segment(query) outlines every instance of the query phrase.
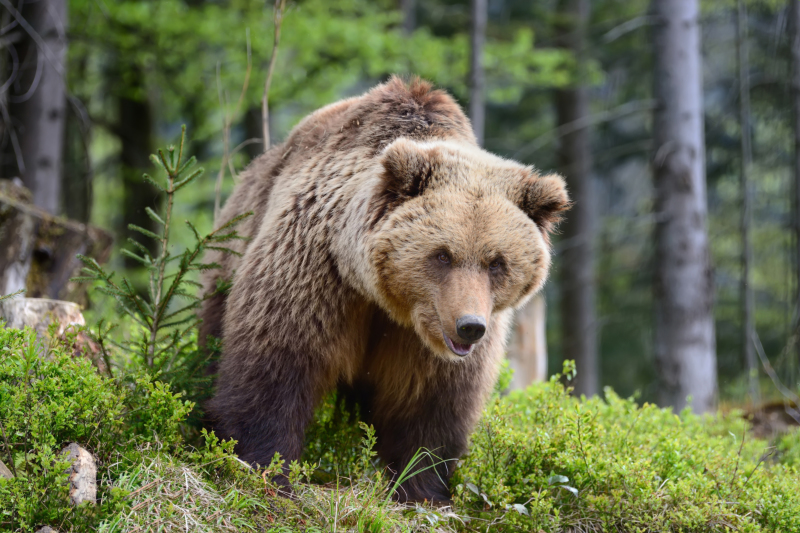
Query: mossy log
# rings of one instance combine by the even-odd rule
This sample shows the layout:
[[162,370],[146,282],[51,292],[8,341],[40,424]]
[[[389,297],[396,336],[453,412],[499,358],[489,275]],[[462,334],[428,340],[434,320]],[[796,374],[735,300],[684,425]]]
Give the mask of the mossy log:
[[87,303],[85,285],[70,282],[70,278],[80,274],[81,264],[75,255],[82,254],[91,257],[101,263],[107,260],[111,250],[112,238],[108,232],[92,226],[54,216],[30,203],[30,193],[24,187],[8,180],[0,180],[0,295],[12,293],[24,288],[28,297],[43,298],[72,301],[83,305]]

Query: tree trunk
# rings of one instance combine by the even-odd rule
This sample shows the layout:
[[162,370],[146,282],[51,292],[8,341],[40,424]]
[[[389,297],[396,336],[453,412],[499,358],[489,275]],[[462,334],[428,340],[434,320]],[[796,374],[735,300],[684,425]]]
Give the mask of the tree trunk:
[[64,165],[63,182],[64,216],[69,219],[88,224],[91,216],[92,190],[92,171],[88,147],[88,132],[83,129],[78,116],[74,113],[68,111],[66,122],[66,136],[64,144]]
[[[144,181],[143,174],[149,170],[151,163],[149,158],[152,153],[152,125],[151,108],[145,96],[142,100],[122,95],[118,101],[120,122],[117,129],[122,144],[120,158],[124,192],[123,221],[122,235],[135,239],[144,245],[154,254],[158,243],[128,228],[132,224],[157,232],[156,224],[146,215],[145,207],[155,208],[158,202],[158,191],[151,185]],[[129,258],[125,258],[126,267],[140,267],[139,263]],[[140,72],[134,77],[140,81],[142,77]]]
[[[562,135],[559,155],[560,167],[565,175],[574,206],[562,226],[564,248],[558,259],[561,289],[561,332],[564,359],[575,360],[577,368],[575,393],[591,396],[599,393],[599,374],[598,370],[595,265],[594,239],[597,220],[591,181],[592,153],[588,124]],[[585,79],[586,31],[589,14],[589,0],[560,0],[559,5],[559,27],[558,44],[572,53],[576,59],[577,68],[572,86],[555,91],[558,126],[579,123],[590,115],[588,90],[583,84]]]
[[406,35],[410,35],[416,29],[416,0],[401,0],[401,7],[403,15],[403,30]]
[[488,11],[487,0],[471,0],[472,25],[471,32],[470,79],[470,118],[479,145],[483,147],[484,139],[485,113],[485,76],[483,64],[483,58]]
[[691,396],[691,408],[698,413],[710,411],[715,407],[717,379],[713,309],[713,286],[706,223],[707,215],[700,37],[698,0],[653,0],[654,94],[657,104],[654,116],[654,126],[655,232],[656,263],[655,270],[655,353],[660,376],[659,397],[660,404],[680,410],[687,405],[687,397]]
[[539,294],[517,313],[511,341],[508,347],[508,355],[509,363],[514,372],[510,388],[514,390],[523,389],[536,382],[541,382],[547,380],[547,350],[545,320],[546,314],[545,301],[543,295]]
[[245,113],[244,118],[244,125],[246,141],[253,141],[248,143],[244,150],[249,155],[250,162],[264,153],[262,131],[262,120],[261,107],[250,107]]
[[[26,281],[31,268],[31,264],[36,243],[36,235],[38,227],[37,218],[26,210],[17,209],[13,202],[29,204],[31,200],[30,192],[22,186],[16,177],[14,181],[8,180],[0,182],[0,296],[12,294],[26,289]],[[5,197],[12,201],[2,201]]]
[[[800,0],[790,0],[790,20],[792,80],[792,96],[794,112],[794,162],[795,208],[796,284],[797,296],[795,313],[797,322],[795,336],[800,335]],[[796,344],[796,351],[797,363],[800,364],[800,339]]]
[[0,295],[10,294],[24,288],[28,297],[67,300],[86,305],[87,284],[70,282],[70,278],[81,275],[82,263],[76,258],[76,254],[86,255],[102,263],[109,257],[112,241],[111,236],[106,232],[94,227],[57,217],[29,203],[30,192],[10,181],[0,181]]
[[33,194],[34,205],[54,214],[59,212],[61,200],[61,170],[66,101],[66,63],[67,41],[66,33],[67,17],[67,0],[40,0],[25,3],[21,15],[38,35],[36,40],[26,32],[19,48],[20,65],[19,80],[23,92],[10,95],[8,99],[12,118],[18,124],[17,133],[22,160],[19,174],[25,185]]
[[750,282],[750,272],[752,257],[750,237],[752,190],[748,179],[752,161],[751,119],[747,17],[746,8],[743,0],[738,0],[737,13],[737,46],[739,81],[739,103],[741,138],[740,180],[741,214],[741,223],[740,227],[742,244],[740,289],[741,299],[742,333],[742,355],[748,374],[750,400],[755,406],[760,403],[757,366],[754,344],[754,305],[753,292]]
[[[12,162],[15,156],[10,138],[5,137],[11,132],[10,117],[8,110],[8,89],[0,91],[0,149],[0,178],[11,178],[16,174],[9,171],[9,167],[13,168]],[[4,85],[9,81],[13,83],[12,77],[14,76],[13,70],[10,66],[13,62],[8,49],[14,46],[14,42],[19,39],[20,35],[19,31],[10,31],[0,37],[0,79]],[[10,11],[3,7],[0,11],[0,28],[7,28],[12,20]]]
[[[75,105],[67,106],[65,125],[63,184],[64,217],[87,224],[91,217],[93,172],[89,150],[91,140],[90,136],[91,132],[88,116],[80,116],[81,111]],[[88,58],[84,57],[71,63],[72,72],[76,79],[83,79],[87,76]]]

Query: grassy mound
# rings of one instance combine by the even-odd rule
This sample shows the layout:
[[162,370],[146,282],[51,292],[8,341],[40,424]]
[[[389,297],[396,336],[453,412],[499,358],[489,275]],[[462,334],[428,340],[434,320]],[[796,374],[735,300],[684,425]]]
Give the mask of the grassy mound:
[[795,454],[800,446],[797,433],[783,439],[780,450],[748,435],[747,423],[735,413],[724,417],[696,416],[687,410],[679,414],[647,404],[641,407],[606,390],[604,399],[579,400],[567,394],[565,387],[555,379],[497,400],[487,410],[473,437],[471,453],[464,458],[453,480],[458,508],[489,520],[499,511],[506,510],[507,523],[497,527],[497,531],[524,529],[596,531],[708,531],[729,529],[739,531],[800,531],[800,472]]
[[[452,484],[454,508],[402,507],[391,502],[391,488],[372,450],[376,441],[370,427],[359,427],[333,399],[324,403],[309,434],[307,462],[291,464],[296,490],[294,499],[281,498],[268,480],[281,464],[277,459],[266,471],[255,471],[234,457],[231,444],[204,433],[189,446],[185,424],[193,407],[167,385],[133,371],[112,378],[100,375],[85,359],[73,356],[69,340],[42,346],[31,331],[0,329],[0,457],[15,473],[13,480],[0,479],[0,530],[28,532],[47,524],[61,531],[398,531],[746,531],[797,531],[800,524],[800,439],[795,432],[776,443],[751,438],[741,416],[697,417],[686,411],[678,415],[651,405],[639,406],[606,390],[606,399],[576,400],[557,379],[504,397],[495,396],[473,436],[470,452],[461,461]],[[68,505],[65,464],[57,452],[72,440],[89,449],[98,460],[98,505],[75,508]]]

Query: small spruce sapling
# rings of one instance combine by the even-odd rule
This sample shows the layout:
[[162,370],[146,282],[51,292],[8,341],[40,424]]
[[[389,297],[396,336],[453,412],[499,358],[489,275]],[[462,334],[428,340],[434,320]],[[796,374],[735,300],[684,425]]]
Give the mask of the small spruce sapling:
[[24,289],[21,289],[13,293],[5,295],[0,295],[0,302],[1,302],[7,299],[11,299],[23,293],[24,293]]
[[131,340],[117,341],[108,337],[110,328],[99,327],[97,339],[115,346],[134,359],[155,379],[169,382],[179,390],[184,383],[174,383],[202,373],[206,360],[199,361],[199,353],[194,347],[194,331],[199,322],[196,311],[204,299],[195,294],[201,285],[191,277],[193,273],[219,268],[218,264],[200,262],[205,250],[215,250],[240,255],[224,245],[232,241],[246,239],[237,233],[234,226],[253,213],[246,213],[233,218],[207,234],[201,235],[191,222],[185,221],[196,241],[180,254],[171,253],[170,233],[176,194],[201,176],[205,169],[197,167],[195,156],[184,161],[185,130],[183,126],[179,144],[160,151],[150,158],[165,176],[161,181],[145,174],[143,179],[159,189],[166,196],[166,204],[161,215],[151,208],[146,208],[147,215],[160,227],[159,233],[131,224],[129,228],[158,243],[158,255],[152,256],[148,248],[135,239],[127,239],[131,248],[122,250],[122,254],[137,261],[147,269],[149,282],[146,294],[139,293],[128,279],[114,280],[115,272],[108,272],[93,259],[82,255],[77,256],[84,263],[83,276],[74,280],[84,282],[99,282],[98,290],[115,298],[122,313],[130,317],[139,328],[138,334],[131,335]]

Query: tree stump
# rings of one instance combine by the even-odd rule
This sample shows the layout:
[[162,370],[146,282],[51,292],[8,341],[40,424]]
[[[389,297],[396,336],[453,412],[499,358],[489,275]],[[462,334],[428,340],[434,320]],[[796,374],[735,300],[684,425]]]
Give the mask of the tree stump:
[[[53,323],[57,324],[54,336],[64,342],[68,337],[64,334],[69,328],[86,326],[80,305],[70,302],[57,300],[15,297],[0,302],[0,319],[5,320],[5,327],[20,329],[27,327],[34,329],[39,340],[46,344],[48,340],[49,328]],[[103,359],[100,348],[85,331],[79,331],[74,338],[69,338],[71,351],[74,357],[87,357],[102,375],[109,375],[109,368],[107,362]]]
[[26,295],[30,297],[73,301],[85,305],[87,301],[85,285],[71,282],[70,278],[80,275],[82,264],[76,257],[77,253],[88,256],[102,263],[108,259],[113,241],[110,233],[95,227],[54,216],[30,203],[30,192],[15,181],[0,179],[0,295],[10,294],[26,288]]
[[56,335],[60,338],[69,326],[85,326],[85,321],[78,304],[71,302],[47,299],[27,298],[12,298],[0,302],[0,317],[6,321],[6,327],[21,329],[25,327],[30,327],[34,329],[40,339],[45,339],[47,335],[49,326],[53,323],[58,324]]

